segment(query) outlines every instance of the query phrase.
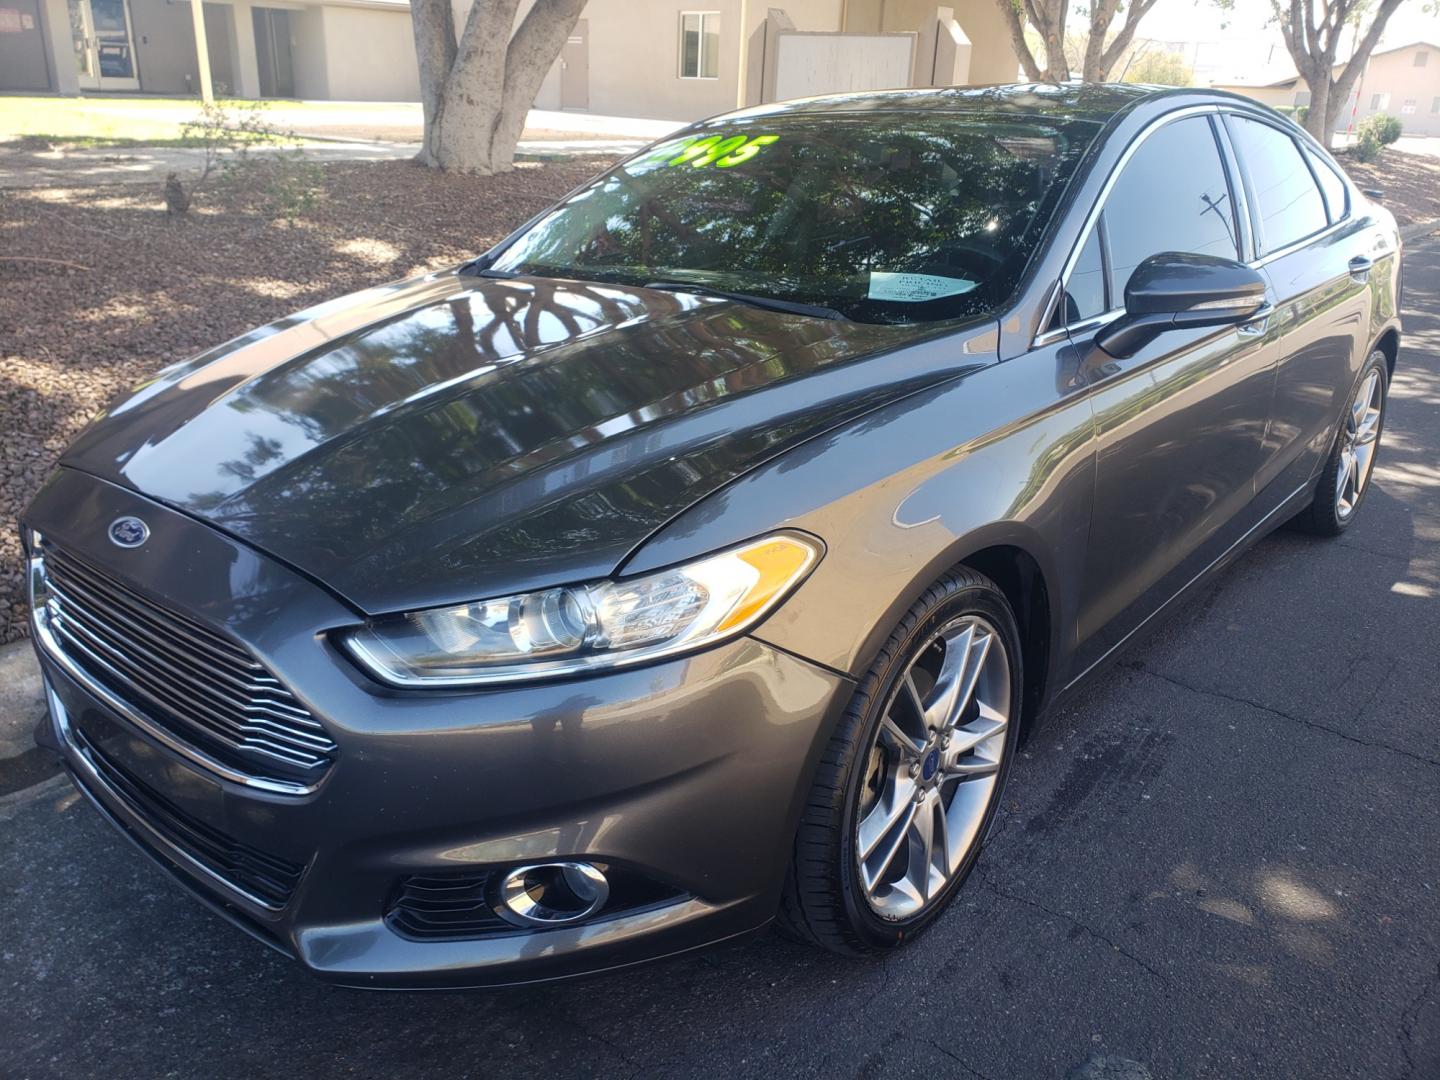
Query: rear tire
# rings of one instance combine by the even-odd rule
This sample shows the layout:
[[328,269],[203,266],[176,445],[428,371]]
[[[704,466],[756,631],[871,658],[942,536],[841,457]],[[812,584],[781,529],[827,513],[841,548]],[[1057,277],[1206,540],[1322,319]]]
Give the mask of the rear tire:
[[1017,739],[1022,686],[1020,638],[1015,618],[1003,593],[986,577],[960,566],[937,581],[902,618],[860,684],[823,753],[796,835],[779,916],[780,928],[793,937],[844,955],[864,955],[896,948],[930,925],[951,901],[972,868],[999,803]]
[[1370,488],[1383,429],[1388,396],[1388,359],[1382,351],[1375,350],[1367,359],[1350,402],[1340,420],[1330,455],[1322,471],[1312,503],[1292,520],[1296,528],[1315,535],[1331,537],[1340,535],[1353,523]]

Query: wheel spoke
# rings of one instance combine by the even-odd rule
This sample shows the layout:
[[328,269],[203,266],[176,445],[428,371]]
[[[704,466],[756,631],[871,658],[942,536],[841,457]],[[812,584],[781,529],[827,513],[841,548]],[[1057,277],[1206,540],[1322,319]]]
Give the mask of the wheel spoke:
[[1341,452],[1341,461],[1336,483],[1336,493],[1337,501],[1342,507],[1346,508],[1350,480],[1354,467],[1354,458],[1352,452],[1347,448]]
[[1358,446],[1353,453],[1354,458],[1352,483],[1357,496],[1364,488],[1368,481],[1368,470],[1369,462],[1373,452],[1373,444],[1363,446]]
[[970,653],[976,630],[975,623],[970,623],[953,635],[947,635],[944,639],[945,650],[935,685],[925,711],[926,726],[937,729],[946,728],[962,703],[960,699],[970,668]]
[[941,887],[952,872],[948,814],[947,808],[939,793],[941,789],[937,788],[932,807],[933,825],[932,856],[930,861],[931,871],[939,876]]
[[912,827],[919,805],[912,799],[907,805],[900,819],[900,825],[889,833],[889,841],[878,848],[879,859],[867,859],[861,861],[862,876],[867,891],[873,894],[877,886],[884,878],[886,872],[910,836]]
[[899,776],[888,781],[879,801],[861,822],[857,833],[859,857],[863,860],[868,859],[883,839],[907,816],[914,802],[913,795],[916,785],[909,776]]
[[905,673],[902,685],[902,693],[905,700],[913,712],[917,727],[923,728],[925,722],[926,708],[923,698],[914,680],[913,668]]
[[958,760],[946,766],[943,774],[946,779],[956,778],[963,779],[969,779],[997,774],[1001,762],[977,757],[972,757],[962,761]]
[[967,710],[973,698],[993,640],[993,635],[985,634],[977,640],[973,641],[965,682],[957,701],[957,706],[946,721],[945,728],[954,728]]
[[904,731],[888,713],[882,718],[881,727],[902,754],[908,760],[918,760],[923,743]]
[[907,876],[914,885],[922,900],[928,900],[931,894],[931,872],[934,864],[935,846],[936,800],[928,796],[918,807],[910,827],[911,850]]
[[951,741],[948,748],[954,757],[962,756],[989,739],[1003,732],[1008,722],[1007,718],[982,702],[979,705],[979,714],[972,722],[952,732]]

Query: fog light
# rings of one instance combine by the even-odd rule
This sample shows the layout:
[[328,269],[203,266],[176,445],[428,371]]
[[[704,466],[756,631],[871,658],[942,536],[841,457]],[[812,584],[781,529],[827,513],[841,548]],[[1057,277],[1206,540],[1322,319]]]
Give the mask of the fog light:
[[508,921],[518,926],[530,928],[571,924],[592,916],[604,906],[609,896],[609,884],[603,872],[592,864],[581,862],[558,862],[524,866],[509,872],[500,882],[496,911]]

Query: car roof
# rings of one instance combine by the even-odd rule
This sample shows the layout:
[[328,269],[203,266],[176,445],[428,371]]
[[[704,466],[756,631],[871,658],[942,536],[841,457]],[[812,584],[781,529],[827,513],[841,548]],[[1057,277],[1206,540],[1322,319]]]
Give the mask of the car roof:
[[915,88],[833,94],[756,106],[726,114],[725,119],[837,113],[955,110],[974,113],[1087,120],[1102,123],[1139,102],[1166,95],[1205,93],[1218,99],[1223,96],[1183,89],[1134,84],[1065,82],[942,88]]

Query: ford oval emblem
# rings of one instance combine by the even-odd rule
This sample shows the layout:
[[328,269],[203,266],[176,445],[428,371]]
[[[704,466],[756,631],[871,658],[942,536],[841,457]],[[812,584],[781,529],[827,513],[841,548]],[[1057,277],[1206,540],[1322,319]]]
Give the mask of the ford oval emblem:
[[112,543],[125,548],[134,548],[143,544],[151,533],[145,522],[134,516],[124,516],[117,519],[110,524],[108,532]]

